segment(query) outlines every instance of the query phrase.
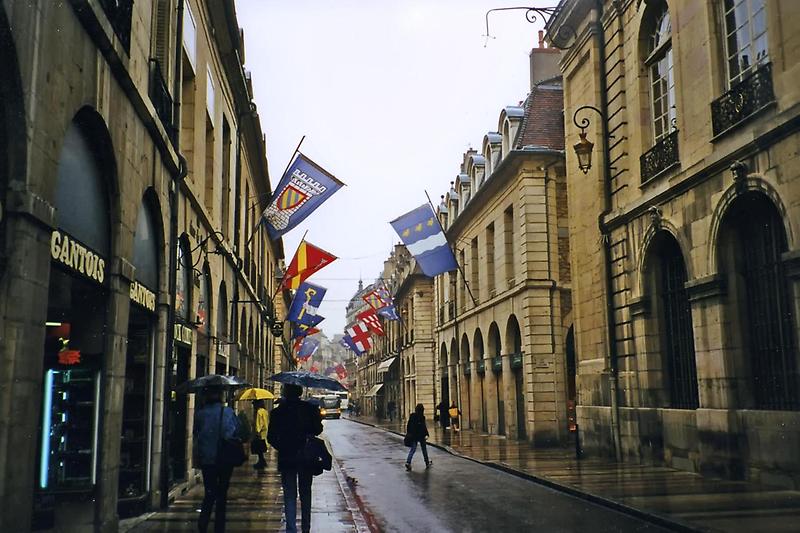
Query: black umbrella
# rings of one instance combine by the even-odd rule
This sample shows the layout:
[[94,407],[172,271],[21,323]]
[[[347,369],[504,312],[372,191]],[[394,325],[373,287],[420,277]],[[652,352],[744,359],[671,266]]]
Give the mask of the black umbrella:
[[237,376],[230,376],[212,374],[184,382],[176,387],[176,392],[185,393],[185,392],[192,393],[203,389],[212,388],[222,388],[231,389],[251,386],[244,379]]
[[307,387],[318,388],[335,391],[348,391],[341,383],[334,379],[326,376],[302,370],[300,371],[288,371],[280,372],[268,378],[271,380],[286,384],[292,384]]

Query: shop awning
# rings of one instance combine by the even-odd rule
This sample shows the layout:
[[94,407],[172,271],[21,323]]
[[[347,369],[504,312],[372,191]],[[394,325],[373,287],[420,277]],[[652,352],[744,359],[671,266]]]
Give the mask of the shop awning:
[[377,384],[372,387],[365,396],[366,397],[371,397],[376,395],[379,390],[380,390],[383,386],[382,382],[381,384]]
[[396,357],[392,357],[380,363],[377,369],[377,372],[385,372],[389,371],[391,366],[396,359]]

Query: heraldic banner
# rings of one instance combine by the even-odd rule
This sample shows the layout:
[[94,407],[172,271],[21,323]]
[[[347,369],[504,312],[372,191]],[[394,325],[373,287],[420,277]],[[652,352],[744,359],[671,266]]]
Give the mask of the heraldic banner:
[[303,154],[299,153],[277,186],[268,206],[262,215],[262,220],[266,223],[271,240],[275,240],[294,228],[308,216],[344,184]]

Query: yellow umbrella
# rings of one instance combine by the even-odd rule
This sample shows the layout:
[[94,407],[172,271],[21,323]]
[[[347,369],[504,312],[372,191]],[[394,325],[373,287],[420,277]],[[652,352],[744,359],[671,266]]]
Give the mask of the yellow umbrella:
[[243,391],[241,395],[238,399],[240,401],[251,400],[274,399],[274,394],[267,390],[262,388],[250,388]]

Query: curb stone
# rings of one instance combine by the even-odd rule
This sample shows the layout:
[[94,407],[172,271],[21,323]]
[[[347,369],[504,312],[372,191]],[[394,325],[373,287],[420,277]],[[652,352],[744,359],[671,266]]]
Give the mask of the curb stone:
[[[457,451],[450,446],[428,441],[427,445],[439,449],[457,457],[490,467],[504,472],[539,484],[549,488],[635,517],[674,531],[689,533],[706,533],[713,530],[691,525],[673,518],[636,508],[598,495],[583,491],[572,486],[555,482],[549,479],[516,469],[506,463],[491,461],[486,461],[471,457]],[[348,420],[378,429],[402,437],[403,433],[368,422],[352,418],[346,418]]]

